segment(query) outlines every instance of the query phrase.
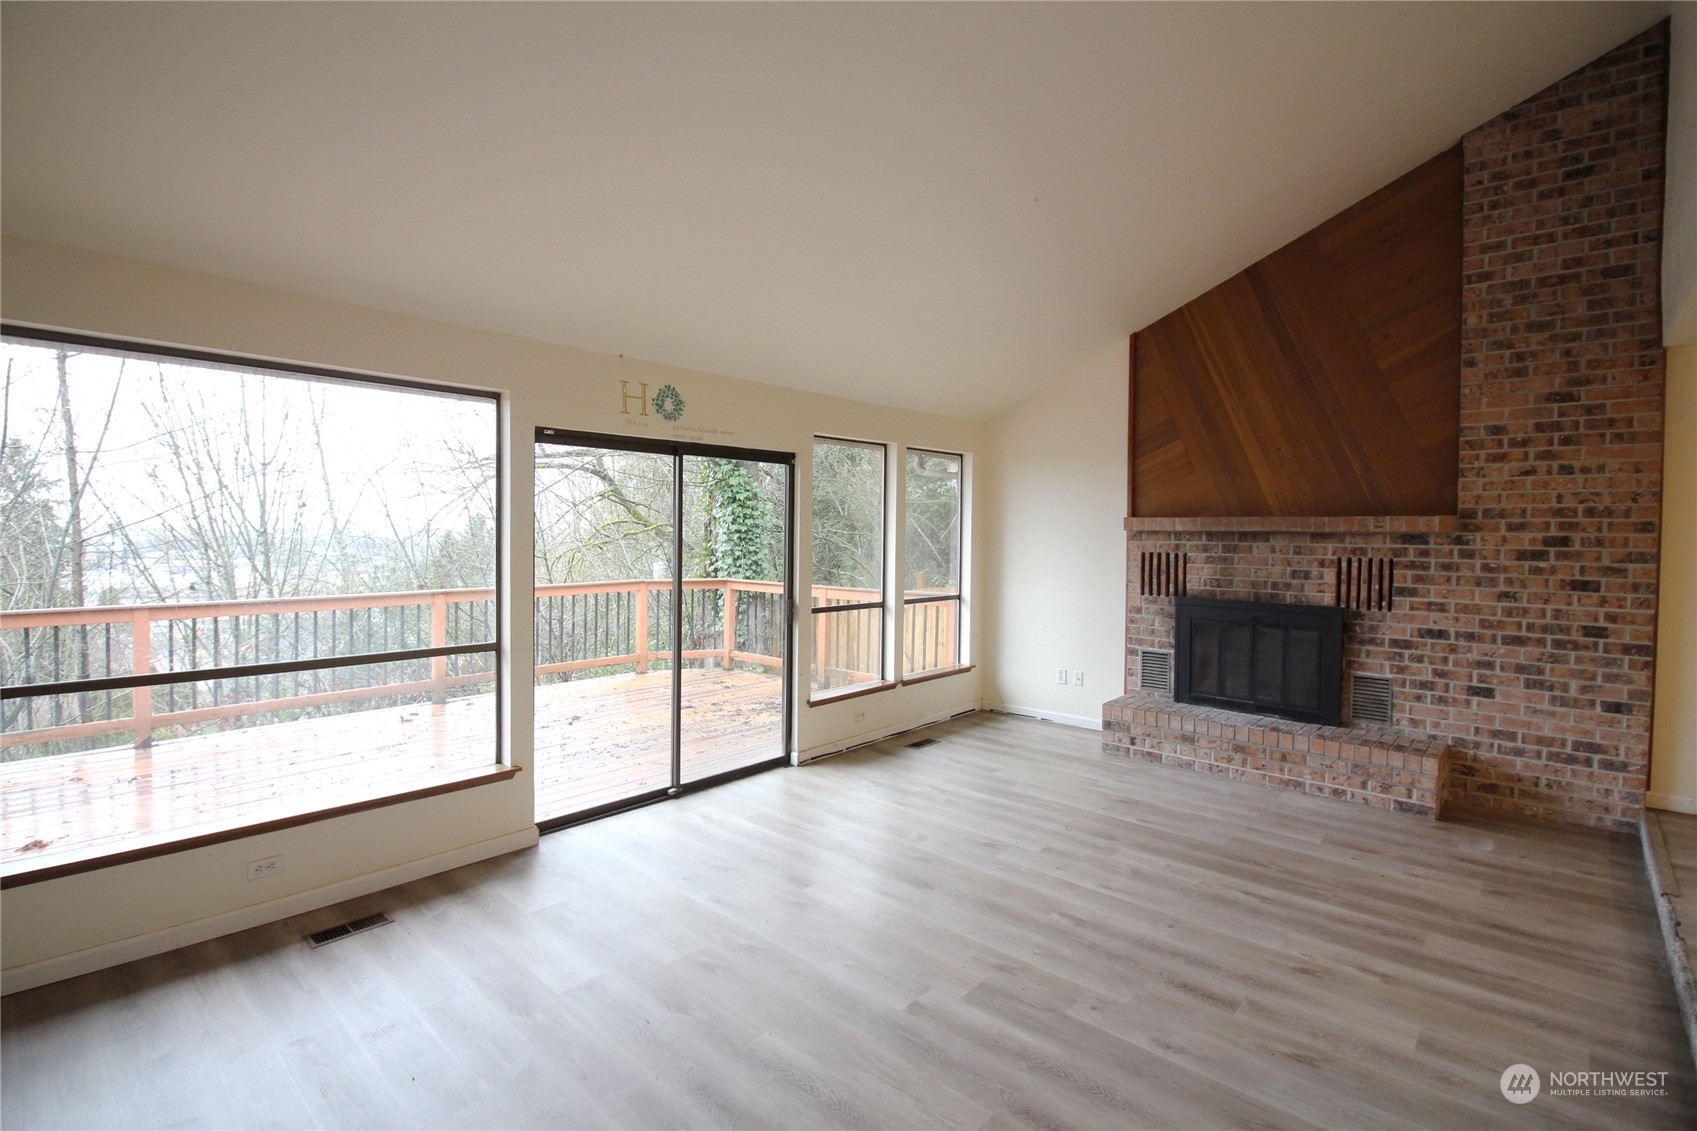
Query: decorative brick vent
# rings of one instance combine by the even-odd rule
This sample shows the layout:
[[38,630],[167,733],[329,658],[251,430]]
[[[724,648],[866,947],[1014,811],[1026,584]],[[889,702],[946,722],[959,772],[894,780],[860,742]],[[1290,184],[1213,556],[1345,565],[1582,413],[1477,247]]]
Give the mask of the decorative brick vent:
[[1186,576],[1188,568],[1188,554],[1180,552],[1156,551],[1145,551],[1140,556],[1138,575],[1139,579],[1139,593],[1143,596],[1181,596],[1187,593]]
[[1358,611],[1391,611],[1395,592],[1395,565],[1393,559],[1386,557],[1346,556],[1335,559],[1334,605]]
[[1434,818],[1440,814],[1450,752],[1443,740],[1377,726],[1323,727],[1188,705],[1177,705],[1157,695],[1133,692],[1104,706],[1104,749],[1112,752],[1229,777]]
[[[1129,578],[1145,551],[1188,554],[1187,588],[1192,597],[1334,604],[1339,558],[1394,559],[1394,600],[1388,609],[1354,605],[1346,619],[1344,671],[1391,680],[1401,732],[1448,749],[1447,803],[1631,831],[1641,817],[1647,778],[1654,647],[1664,372],[1659,293],[1667,25],[1665,21],[1464,137],[1459,503],[1456,516],[1127,520]],[[1353,784],[1353,759],[1296,773],[1282,743],[1246,741],[1126,717],[1151,708],[1118,699],[1104,707],[1109,749],[1342,790],[1365,799],[1387,796]],[[1127,603],[1127,651],[1173,646],[1173,607],[1131,591]]]

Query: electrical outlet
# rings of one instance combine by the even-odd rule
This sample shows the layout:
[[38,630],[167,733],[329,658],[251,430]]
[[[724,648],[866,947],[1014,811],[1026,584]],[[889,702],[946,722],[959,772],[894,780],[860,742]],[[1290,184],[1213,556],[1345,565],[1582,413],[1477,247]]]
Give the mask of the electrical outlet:
[[864,710],[858,710],[853,713],[853,717],[852,721],[855,723],[860,723],[865,721],[866,713]]
[[1056,668],[1056,684],[1064,685],[1068,683],[1068,670],[1064,668]]
[[1084,674],[1082,670],[1078,670],[1073,673],[1073,685],[1079,687],[1084,687]]
[[283,865],[283,858],[281,854],[248,863],[247,869],[247,880],[252,881],[281,874]]

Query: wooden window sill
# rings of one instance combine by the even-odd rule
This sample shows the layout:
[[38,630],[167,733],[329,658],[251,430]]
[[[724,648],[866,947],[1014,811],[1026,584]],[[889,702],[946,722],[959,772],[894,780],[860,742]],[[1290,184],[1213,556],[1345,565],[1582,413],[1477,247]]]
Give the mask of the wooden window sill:
[[838,692],[826,692],[809,698],[807,704],[810,708],[861,697],[891,689],[900,685],[897,681],[884,680],[873,684],[861,685]]
[[899,682],[904,686],[914,685],[969,672],[974,669],[974,665],[960,665],[924,672],[909,677],[905,677]]
[[222,843],[374,809],[509,780],[521,772],[519,767],[495,765],[429,779],[415,788],[321,808],[287,814],[269,819],[247,820],[222,826],[202,826],[139,840],[69,850],[38,859],[14,859],[0,866],[0,889],[7,889]]

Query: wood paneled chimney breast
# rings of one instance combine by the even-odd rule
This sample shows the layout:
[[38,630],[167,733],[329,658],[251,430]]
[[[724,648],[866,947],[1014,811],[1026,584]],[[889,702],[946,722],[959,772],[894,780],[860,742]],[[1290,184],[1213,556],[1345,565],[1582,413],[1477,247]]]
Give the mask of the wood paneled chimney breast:
[[1133,349],[1131,514],[1136,517],[1238,516],[1447,515],[1456,514],[1460,407],[1462,152],[1455,146],[1135,335]]

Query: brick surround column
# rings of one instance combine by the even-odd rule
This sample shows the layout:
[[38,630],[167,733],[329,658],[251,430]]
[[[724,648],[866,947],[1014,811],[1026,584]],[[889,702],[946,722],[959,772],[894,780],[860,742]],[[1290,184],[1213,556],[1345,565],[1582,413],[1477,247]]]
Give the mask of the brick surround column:
[[1659,296],[1667,28],[1665,22],[1465,136],[1460,517],[1471,551],[1471,593],[1449,603],[1443,623],[1467,634],[1472,678],[1447,696],[1468,727],[1451,780],[1462,802],[1624,828],[1640,819],[1647,780],[1654,644],[1664,369]]

